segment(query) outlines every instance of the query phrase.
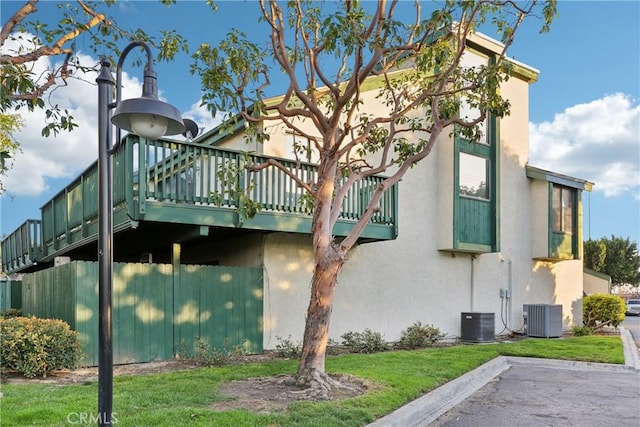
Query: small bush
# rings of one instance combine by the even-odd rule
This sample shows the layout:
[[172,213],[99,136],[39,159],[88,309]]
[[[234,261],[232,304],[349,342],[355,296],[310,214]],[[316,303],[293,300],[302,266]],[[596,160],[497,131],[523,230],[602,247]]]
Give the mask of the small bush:
[[585,326],[593,330],[597,330],[606,326],[618,327],[625,317],[626,306],[624,300],[619,296],[603,294],[595,294],[583,297],[583,322]]
[[358,332],[348,332],[340,336],[343,339],[342,344],[350,349],[351,351],[359,353],[373,353],[388,350],[389,346],[387,342],[384,340],[382,335],[378,332],[373,332],[366,328],[362,333]]
[[593,333],[592,329],[586,326],[575,326],[572,328],[572,332],[574,336],[585,336],[592,335]]
[[7,318],[20,317],[22,316],[21,311],[20,309],[15,308],[11,308],[0,312],[0,318]]
[[0,318],[0,352],[1,368],[4,374],[8,371],[17,371],[28,377],[45,376],[52,371],[62,369],[74,369],[83,356],[80,346],[79,335],[76,331],[72,331],[66,322],[56,319],[41,319],[33,317],[12,317],[10,318]]
[[275,336],[278,341],[275,347],[275,349],[279,357],[288,358],[296,358],[300,357],[301,353],[302,347],[301,343],[293,341],[292,337],[289,335],[286,339],[279,336]]
[[240,344],[229,348],[227,339],[221,349],[215,348],[211,349],[208,343],[198,337],[196,340],[196,349],[194,354],[188,354],[185,349],[184,343],[181,343],[182,350],[181,353],[182,358],[190,361],[199,366],[222,366],[230,363],[235,357],[245,355],[246,353],[244,349]]
[[348,351],[344,349],[339,342],[333,339],[329,338],[327,345],[327,354],[332,355],[338,355],[346,352]]
[[441,333],[439,329],[431,325],[422,325],[419,321],[402,331],[400,340],[396,343],[396,347],[404,349],[414,349],[423,348],[431,346],[445,336],[445,335]]

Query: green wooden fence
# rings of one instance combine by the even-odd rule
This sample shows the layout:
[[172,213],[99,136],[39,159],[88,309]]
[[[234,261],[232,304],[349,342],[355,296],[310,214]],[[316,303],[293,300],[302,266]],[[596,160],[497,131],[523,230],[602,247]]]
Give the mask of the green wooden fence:
[[[263,275],[261,268],[183,265],[176,272],[169,264],[132,264],[116,263],[114,267],[113,300],[113,348],[115,364],[133,363],[172,359],[177,353],[192,354],[197,350],[198,339],[212,349],[229,349],[241,345],[247,352],[256,353],[262,352],[262,301]],[[85,355],[83,366],[97,365],[98,359],[98,263],[75,261],[70,263],[22,276],[23,313],[40,317],[63,319],[81,334]]]
[[11,280],[0,280],[0,312],[11,309],[22,309],[21,281]]

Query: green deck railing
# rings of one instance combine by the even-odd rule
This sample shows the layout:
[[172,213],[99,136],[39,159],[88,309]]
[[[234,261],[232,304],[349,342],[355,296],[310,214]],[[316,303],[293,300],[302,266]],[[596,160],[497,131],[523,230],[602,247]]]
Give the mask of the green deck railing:
[[[149,221],[179,223],[207,226],[229,227],[310,233],[311,209],[303,203],[304,190],[289,176],[273,166],[256,172],[249,171],[245,165],[266,163],[269,157],[194,143],[165,140],[148,141],[129,134],[113,155],[113,175],[114,229],[118,231],[136,221]],[[98,218],[98,188],[97,161],[41,208],[41,221],[29,221],[30,227],[20,228],[2,242],[4,270],[8,272],[17,271],[40,259],[50,259],[63,251],[92,242],[97,238]],[[367,206],[372,193],[384,177],[368,177],[351,187],[343,204],[339,220],[334,230],[335,235],[345,235]],[[385,193],[362,237],[370,239],[394,239],[397,234],[397,186]],[[317,166],[313,164],[277,159],[304,182],[316,181]],[[239,188],[261,207],[259,213],[253,218],[242,218],[240,214],[242,198],[233,197]]]
[[[138,143],[138,159],[145,159],[149,167],[140,169],[148,171],[145,179],[139,181],[139,190],[137,194],[141,201],[154,200],[201,204],[238,209],[240,201],[227,196],[233,192],[234,187],[245,190],[250,199],[259,204],[263,212],[288,212],[306,215],[311,215],[311,209],[303,203],[305,190],[298,185],[293,178],[273,166],[255,172],[249,171],[244,167],[251,164],[260,165],[268,161],[269,157],[193,144],[161,140],[147,141],[141,139]],[[367,205],[374,190],[384,178],[375,175],[358,182],[350,188],[342,207],[340,218],[354,220],[358,219]],[[392,225],[395,221],[396,215],[395,188],[385,194],[377,211],[371,221],[375,223]],[[295,174],[302,182],[314,182],[317,177],[317,165],[293,161],[279,158],[278,161]],[[221,196],[218,201],[211,197],[212,192]]]
[[41,221],[32,219],[27,220],[8,236],[2,240],[1,246],[2,252],[2,271],[8,273],[21,270],[32,265],[38,258],[41,245]]

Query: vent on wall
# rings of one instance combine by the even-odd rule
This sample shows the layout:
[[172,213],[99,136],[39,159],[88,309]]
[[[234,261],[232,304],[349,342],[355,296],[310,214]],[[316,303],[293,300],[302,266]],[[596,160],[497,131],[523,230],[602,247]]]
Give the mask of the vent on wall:
[[562,336],[562,305],[534,304],[523,304],[523,311],[525,334],[531,337],[540,337],[549,338]]

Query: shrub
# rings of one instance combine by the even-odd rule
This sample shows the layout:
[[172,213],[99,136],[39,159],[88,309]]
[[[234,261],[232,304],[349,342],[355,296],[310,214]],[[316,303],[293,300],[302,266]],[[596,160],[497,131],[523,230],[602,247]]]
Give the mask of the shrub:
[[586,326],[574,326],[572,329],[572,333],[576,336],[585,336],[592,335],[593,333],[592,329]]
[[72,331],[66,322],[56,319],[41,319],[33,317],[13,317],[9,318],[0,318],[0,356],[2,372],[17,371],[28,377],[45,376],[52,371],[62,369],[74,369],[83,356],[80,346],[79,335],[76,331]]
[[361,353],[373,353],[388,350],[389,346],[387,342],[385,342],[382,336],[379,332],[373,332],[366,328],[362,333],[358,332],[348,332],[340,336],[343,340],[342,344],[350,349],[351,351]]
[[296,358],[300,357],[302,345],[298,342],[294,342],[290,334],[287,338],[283,338],[279,336],[275,336],[278,341],[275,347],[276,352],[280,357],[287,358]]
[[11,308],[0,312],[0,318],[5,318],[20,317],[22,316],[21,311],[20,309],[15,308]]
[[192,353],[187,351],[185,342],[181,340],[179,354],[181,359],[187,360],[199,366],[222,366],[230,363],[235,357],[245,355],[246,353],[244,348],[240,345],[238,345],[228,348],[228,340],[226,340],[221,350],[215,347],[211,349],[208,343],[197,336],[195,344],[196,344],[196,350]]
[[343,346],[341,346],[340,342],[337,341],[331,338],[329,338],[327,345],[327,354],[332,355],[337,355],[342,354],[346,352],[349,350],[345,350]]
[[593,330],[597,330],[606,326],[610,326],[617,327],[624,320],[626,308],[624,300],[618,296],[603,294],[595,294],[583,297],[583,322],[585,326]]
[[400,340],[396,344],[397,348],[408,349],[424,348],[432,345],[445,336],[441,333],[439,329],[431,325],[422,325],[419,321],[402,331]]

